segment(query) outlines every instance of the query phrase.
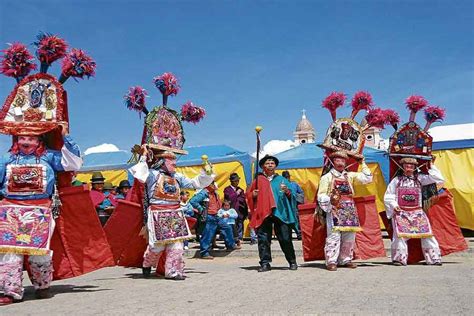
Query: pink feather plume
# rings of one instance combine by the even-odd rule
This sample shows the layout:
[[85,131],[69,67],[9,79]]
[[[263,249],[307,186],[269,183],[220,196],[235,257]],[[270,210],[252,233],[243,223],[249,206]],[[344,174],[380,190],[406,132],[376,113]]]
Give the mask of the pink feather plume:
[[408,97],[405,102],[406,105],[409,110],[415,113],[417,112],[428,105],[428,101],[421,96],[413,95],[409,97]]
[[391,109],[382,110],[384,111],[385,124],[391,124],[396,131],[398,127],[398,125],[400,122],[400,117],[398,113]]
[[203,119],[206,113],[203,107],[196,106],[190,101],[188,101],[182,106],[181,111],[181,116],[184,121],[190,122],[195,124],[197,123]]
[[358,91],[354,96],[351,103],[353,109],[351,115],[352,120],[355,117],[359,111],[364,110],[368,111],[373,105],[373,102],[372,97],[370,93],[365,91]]
[[432,123],[436,122],[437,121],[442,121],[445,117],[446,114],[444,109],[438,106],[428,106],[425,110],[424,112],[426,121]]
[[367,123],[370,127],[374,127],[383,129],[386,123],[384,110],[380,108],[373,108],[368,111],[368,112],[365,117]]
[[134,86],[129,89],[128,93],[124,96],[124,100],[126,105],[129,110],[134,110],[140,113],[145,110],[145,100],[147,96],[147,92],[142,87],[138,86]]
[[160,91],[164,96],[176,95],[179,91],[180,87],[177,78],[172,73],[168,72],[167,73],[163,73],[163,74],[154,78],[153,81],[155,85]]
[[329,110],[331,114],[331,116],[334,122],[336,119],[336,112],[337,108],[341,107],[345,103],[346,97],[344,93],[340,92],[332,92],[331,94],[324,99],[321,106]]

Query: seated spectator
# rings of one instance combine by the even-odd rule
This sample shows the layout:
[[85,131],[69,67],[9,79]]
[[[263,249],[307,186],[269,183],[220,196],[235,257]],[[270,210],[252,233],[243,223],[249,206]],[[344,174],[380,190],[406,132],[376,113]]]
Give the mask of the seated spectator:
[[238,213],[232,207],[231,209],[231,204],[229,200],[223,200],[222,204],[222,208],[218,211],[217,216],[222,220],[228,225],[231,227],[234,234],[234,238],[237,234],[236,220],[238,217]]

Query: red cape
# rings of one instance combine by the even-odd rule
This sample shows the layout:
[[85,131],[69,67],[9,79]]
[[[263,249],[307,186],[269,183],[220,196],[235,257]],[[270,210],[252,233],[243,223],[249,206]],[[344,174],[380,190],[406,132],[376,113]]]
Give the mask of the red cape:
[[93,204],[94,208],[95,208],[104,201],[105,197],[104,193],[101,192],[96,190],[90,190],[90,198]]
[[138,267],[142,267],[143,255],[147,246],[147,241],[140,233],[144,225],[143,216],[143,208],[142,206],[144,194],[144,185],[135,180],[133,186],[129,194],[131,201],[119,200],[116,208],[104,227],[105,234],[112,250],[115,262],[118,266]]
[[[276,207],[276,205],[271,187],[270,181],[263,175],[259,175],[256,182],[255,179],[251,186],[247,191],[246,195],[247,199],[247,204],[249,208],[250,218],[250,227],[254,228],[258,228],[263,222],[266,218],[272,214],[272,209]],[[253,197],[252,193],[256,188],[257,182],[258,180],[258,188],[259,192],[256,201],[256,205]]]
[[[365,260],[378,257],[385,257],[386,255],[382,238],[379,220],[375,204],[375,197],[372,196],[354,198],[356,205],[361,225],[364,231],[356,233],[356,245],[354,251],[354,259],[361,259]],[[316,203],[310,203],[299,206],[299,215],[302,234],[303,250],[303,257],[304,261],[325,260],[324,249],[325,241],[327,233],[325,225],[321,225],[318,218],[313,215],[316,207]]]
[[105,267],[114,266],[112,253],[94,207],[89,196],[89,192],[85,185],[84,186],[68,187],[60,189],[60,197],[62,204],[60,215],[56,220],[56,227],[52,237],[50,247],[53,251],[53,262],[54,272],[53,276],[55,280],[74,277]]
[[[432,229],[433,233],[439,244],[442,256],[452,253],[466,250],[468,247],[456,219],[452,195],[446,188],[443,193],[439,195],[427,213]],[[424,260],[421,245],[421,240],[417,238],[413,238],[408,241],[408,264],[420,262]],[[385,212],[380,213],[380,214],[389,235],[392,239],[393,232],[390,219],[388,220]]]

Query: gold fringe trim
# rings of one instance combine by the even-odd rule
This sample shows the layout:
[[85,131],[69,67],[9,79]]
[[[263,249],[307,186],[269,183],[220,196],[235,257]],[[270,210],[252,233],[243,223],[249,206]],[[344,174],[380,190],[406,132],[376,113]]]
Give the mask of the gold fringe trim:
[[9,253],[13,253],[23,255],[46,255],[50,253],[50,249],[32,249],[24,248],[12,247],[2,246],[4,247],[0,247],[0,253],[5,253],[3,254]]
[[156,241],[155,244],[155,245],[159,246],[161,245],[165,245],[173,243],[180,242],[187,240],[189,240],[195,238],[195,236],[194,235],[190,235],[192,236],[183,237],[172,239],[160,241]]
[[433,234],[428,233],[420,234],[415,234],[401,233],[397,233],[398,237],[401,238],[426,238],[433,237]]
[[337,227],[333,227],[333,231],[348,232],[359,232],[364,230],[360,227],[345,227],[335,226]]

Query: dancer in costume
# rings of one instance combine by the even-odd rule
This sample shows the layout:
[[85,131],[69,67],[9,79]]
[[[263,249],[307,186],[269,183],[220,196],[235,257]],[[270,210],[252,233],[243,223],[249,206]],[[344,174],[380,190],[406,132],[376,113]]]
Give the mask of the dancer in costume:
[[441,265],[441,254],[438,242],[433,235],[430,223],[427,214],[423,211],[422,204],[422,187],[431,184],[443,184],[444,180],[439,170],[432,163],[428,170],[428,174],[418,174],[416,169],[418,164],[417,159],[405,157],[400,160],[400,164],[402,168],[401,172],[390,183],[387,188],[384,199],[388,219],[392,219],[392,226],[394,230],[392,238],[391,251],[392,262],[396,265],[407,265],[408,253],[407,241],[411,238],[421,238],[422,249],[425,260],[428,265]]
[[[357,232],[363,232],[363,228],[359,220],[359,213],[354,198],[354,181],[367,185],[372,182],[372,175],[363,157],[364,137],[363,133],[365,128],[374,127],[383,128],[385,124],[384,116],[385,110],[378,108],[373,108],[372,96],[367,92],[359,91],[354,96],[351,103],[352,107],[352,112],[349,118],[336,119],[336,110],[344,104],[346,97],[343,93],[333,91],[323,102],[323,107],[330,111],[333,121],[329,127],[324,142],[320,145],[325,151],[325,163],[317,194],[319,217],[326,219],[321,222],[326,224],[326,235],[324,249],[324,256],[328,271],[336,271],[338,265],[351,268],[357,268],[356,264],[352,262],[353,258]],[[365,258],[377,257],[384,254],[381,234],[372,234],[366,236],[376,250],[364,255]],[[362,126],[354,120],[360,110],[369,111],[365,117],[366,126]],[[370,214],[374,216],[366,216],[368,225],[369,218],[378,222],[376,214]],[[375,205],[363,209],[376,211]],[[361,171],[357,173],[359,165],[361,165]]]
[[[41,63],[41,73],[28,76],[29,72],[37,67],[31,62],[33,58],[24,45],[19,43],[13,44],[3,52],[0,71],[4,74],[15,78],[18,84],[7,99],[0,114],[0,132],[13,136],[13,143],[9,152],[0,159],[0,190],[4,198],[0,203],[0,291],[4,292],[0,300],[1,306],[22,300],[24,291],[23,284],[23,258],[27,254],[30,269],[31,281],[36,291],[36,298],[50,298],[49,288],[53,277],[52,251],[50,244],[61,204],[56,184],[63,178],[55,172],[70,172],[79,170],[82,164],[79,148],[68,134],[66,95],[62,85],[70,76],[77,77],[90,76],[94,74],[95,63],[83,51],[74,49],[68,52],[65,41],[56,36],[48,34],[39,34],[37,44],[37,55]],[[56,60],[64,58],[60,80],[46,73],[50,64]],[[73,173],[69,173],[69,178],[64,174],[68,187]]]
[[347,166],[346,162],[349,157],[345,151],[338,151],[330,154],[331,164],[333,166],[330,171],[321,177],[318,190],[318,202],[320,207],[326,214],[327,237],[324,249],[327,269],[331,271],[337,270],[337,265],[353,268],[358,267],[352,261],[355,242],[356,232],[361,231],[361,228],[357,211],[353,197],[354,193],[353,185],[355,180],[363,184],[372,183],[372,176],[370,170],[362,159],[362,172],[348,172],[345,170]]
[[180,114],[167,107],[167,100],[169,95],[176,95],[179,89],[177,81],[173,74],[166,73],[155,78],[155,84],[163,95],[163,106],[155,107],[150,113],[145,107],[145,91],[139,87],[132,87],[126,97],[126,103],[129,108],[147,113],[146,117],[139,162],[129,170],[140,183],[144,184],[144,194],[143,204],[145,211],[145,220],[148,233],[148,246],[143,257],[142,269],[144,277],[148,277],[151,272],[151,268],[157,266],[161,256],[166,256],[164,271],[165,278],[176,280],[184,280],[183,240],[192,238],[183,210],[180,204],[180,189],[198,189],[206,187],[214,181],[212,166],[205,160],[202,172],[191,180],[176,171],[176,155],[188,153],[182,149],[184,142],[184,134],[181,124],[182,120],[196,123],[203,118],[205,111],[189,102],[184,105]]
[[[464,250],[467,246],[456,221],[452,202],[438,205],[438,187],[442,186],[444,179],[440,171],[436,168],[432,154],[432,144],[433,140],[428,131],[431,124],[444,118],[445,110],[437,106],[428,106],[428,102],[423,97],[414,95],[407,98],[406,105],[410,112],[409,121],[398,128],[399,118],[398,114],[393,112],[388,115],[396,132],[390,138],[390,169],[391,181],[387,188],[384,200],[387,215],[381,214],[386,226],[392,228],[392,236],[391,255],[394,265],[404,265],[424,259],[427,265],[441,265],[441,255]],[[416,113],[422,109],[425,113],[426,124],[423,130],[415,121]],[[444,192],[443,196],[447,199],[448,192]],[[391,219],[391,223],[386,220]]]

